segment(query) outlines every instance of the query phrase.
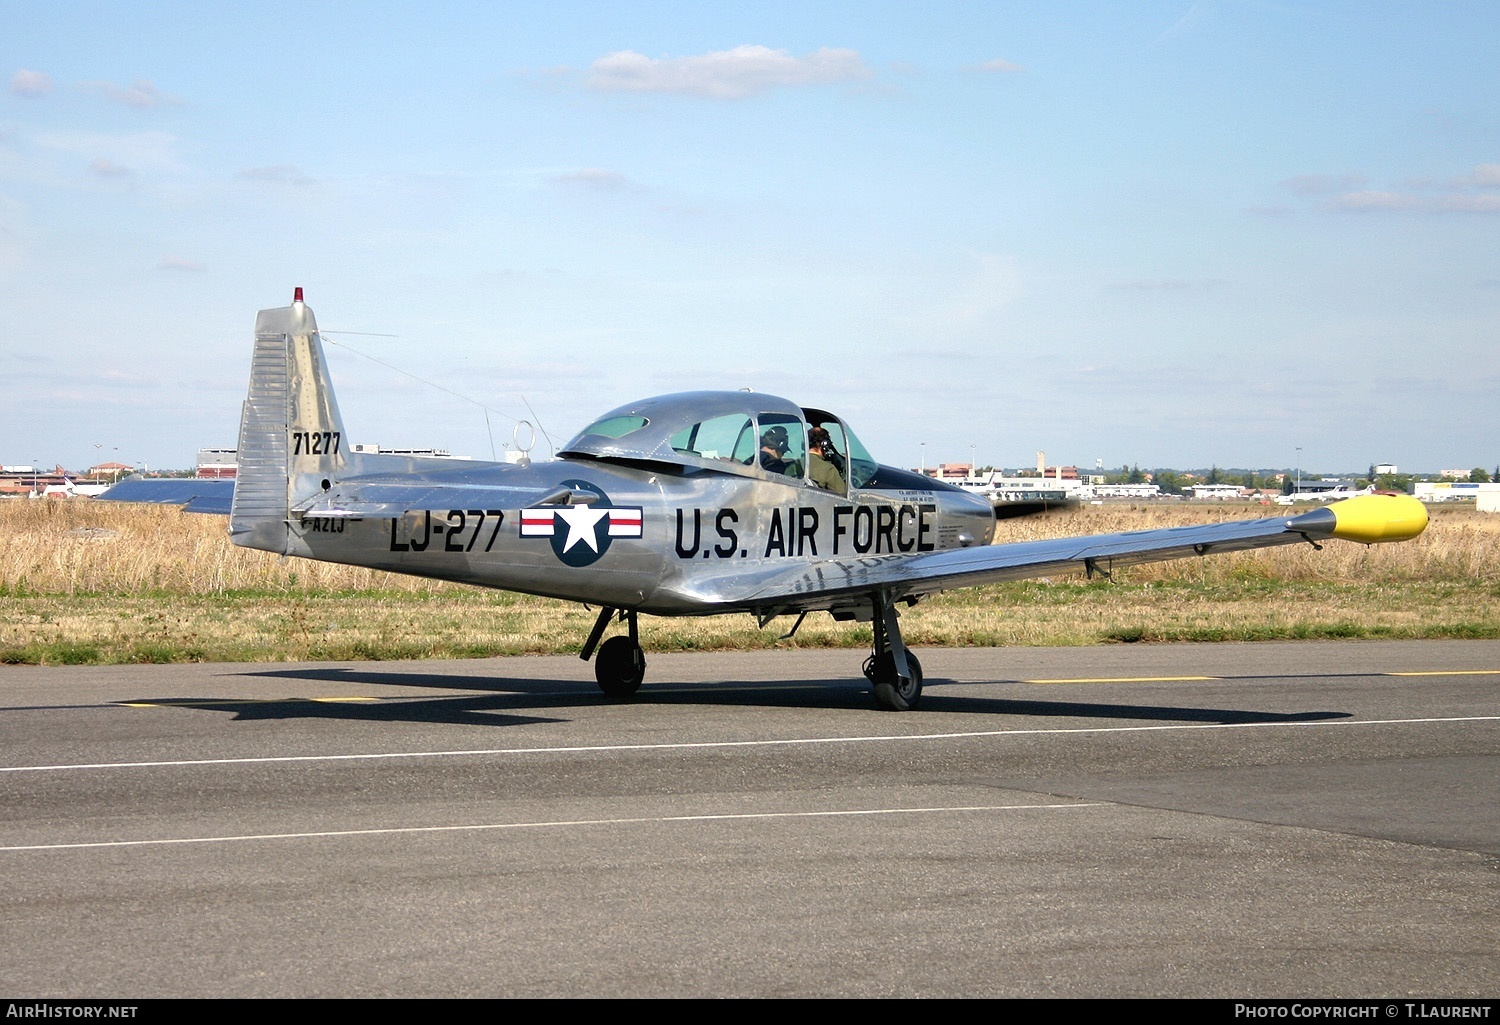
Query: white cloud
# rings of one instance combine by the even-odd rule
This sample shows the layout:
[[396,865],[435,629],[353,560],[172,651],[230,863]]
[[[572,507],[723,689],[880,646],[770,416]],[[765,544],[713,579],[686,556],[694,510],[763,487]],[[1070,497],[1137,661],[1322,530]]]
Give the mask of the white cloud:
[[1478,195],[1457,195],[1444,197],[1437,202],[1436,209],[1444,211],[1472,213],[1500,213],[1500,195],[1492,194],[1482,194]]
[[29,98],[36,98],[50,93],[53,87],[51,78],[47,73],[43,72],[21,69],[14,74],[11,81],[11,91],[16,95]]
[[624,188],[629,184],[629,179],[621,173],[594,168],[585,168],[575,172],[552,176],[551,182],[567,185],[579,185],[602,190],[616,190]]
[[158,266],[159,270],[175,271],[195,273],[207,271],[207,266],[200,262],[170,256],[162,259]]
[[976,353],[970,351],[954,350],[943,350],[927,348],[913,348],[915,349],[896,350],[892,355],[902,363],[921,363],[928,360],[937,360],[951,362],[966,362],[971,363],[977,361],[979,357]]
[[997,73],[1015,73],[1025,70],[1022,66],[1005,59],[997,58],[983,62],[978,65],[978,70]]
[[96,163],[95,170],[101,170],[99,163],[129,168],[139,172],[162,172],[177,173],[183,169],[174,152],[177,140],[175,136],[161,132],[149,132],[122,134],[70,131],[54,131],[41,134],[37,140],[40,145],[85,157]]
[[121,165],[102,157],[96,157],[90,163],[90,170],[101,177],[112,178],[127,178],[133,176],[133,172],[129,167]]
[[618,51],[599,58],[590,65],[589,88],[603,91],[679,93],[717,99],[739,99],[780,87],[792,87],[867,79],[872,74],[854,49],[822,48],[801,58],[760,45],[744,45],[728,50],[687,57],[654,59],[633,51]]
[[1318,174],[1298,175],[1279,182],[1279,186],[1302,196],[1323,199],[1322,207],[1326,210],[1359,214],[1408,211],[1428,214],[1451,213],[1500,213],[1500,194],[1487,190],[1500,189],[1500,164],[1478,164],[1466,175],[1444,179],[1422,176],[1400,178],[1396,188],[1367,188],[1367,179],[1358,174],[1328,175]]
[[973,265],[968,277],[960,283],[955,296],[956,301],[951,308],[950,321],[965,326],[978,326],[987,324],[991,318],[1018,299],[1023,290],[1019,263],[1014,256],[980,252],[973,255]]
[[17,226],[24,223],[27,211],[22,204],[0,194],[0,271],[20,266],[23,253],[23,242]]
[[137,109],[146,109],[168,104],[179,104],[183,102],[177,98],[161,92],[149,80],[138,79],[128,86],[120,86],[110,82],[96,81],[80,83],[83,88],[98,92],[112,100]]
[[1332,208],[1346,211],[1359,212],[1412,209],[1421,204],[1415,197],[1392,191],[1365,190],[1338,195],[1329,203]]
[[1327,195],[1361,189],[1367,184],[1367,179],[1362,175],[1351,173],[1337,175],[1321,174],[1306,174],[1293,176],[1277,183],[1282,187],[1296,194],[1306,196]]
[[246,180],[304,187],[316,184],[315,180],[304,174],[295,166],[282,164],[243,169],[239,173],[239,177]]
[[1458,184],[1462,186],[1472,186],[1484,188],[1495,188],[1500,187],[1500,163],[1478,164],[1469,176],[1460,180]]
[[1192,281],[1174,278],[1165,278],[1161,279],[1134,279],[1115,282],[1110,287],[1116,289],[1146,291],[1181,291],[1214,287],[1224,282],[1216,280]]

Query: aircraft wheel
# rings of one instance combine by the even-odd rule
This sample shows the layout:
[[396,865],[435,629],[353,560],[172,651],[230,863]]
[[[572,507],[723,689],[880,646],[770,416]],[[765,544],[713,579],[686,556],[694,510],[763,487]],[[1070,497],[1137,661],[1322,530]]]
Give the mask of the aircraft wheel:
[[602,692],[610,698],[619,699],[629,698],[636,692],[643,680],[646,664],[643,649],[623,635],[607,639],[599,648],[595,656],[595,667],[596,679]]
[[864,674],[873,682],[877,703],[886,710],[905,711],[915,708],[919,701],[922,690],[923,678],[922,668],[916,655],[908,651],[905,657],[912,675],[910,679],[899,678],[896,674],[894,658],[889,652],[867,660]]

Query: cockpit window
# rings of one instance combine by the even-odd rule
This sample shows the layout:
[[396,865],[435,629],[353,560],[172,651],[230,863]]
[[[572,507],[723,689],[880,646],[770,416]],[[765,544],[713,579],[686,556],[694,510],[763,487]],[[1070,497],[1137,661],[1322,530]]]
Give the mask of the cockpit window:
[[758,461],[762,469],[790,477],[803,478],[806,459],[806,430],[804,422],[799,416],[781,413],[762,413],[759,418],[759,448]]
[[828,442],[826,457],[836,470],[839,477],[853,489],[863,489],[876,474],[879,467],[859,440],[836,416],[820,410],[806,408],[805,412],[812,427],[827,430]]
[[810,416],[808,467],[808,478],[814,485],[841,495],[847,494],[846,476],[848,467],[847,448],[843,425],[836,419]]
[[849,480],[852,487],[856,489],[863,488],[874,478],[879,467],[854,433],[845,428],[849,447],[849,459],[850,465]]
[[744,414],[729,414],[694,424],[672,436],[669,444],[678,455],[696,456],[704,459],[748,465],[753,461],[755,450],[755,435],[750,417]]
[[634,415],[623,415],[612,417],[596,422],[581,433],[580,437],[588,435],[598,435],[610,438],[619,438],[645,427],[649,422],[647,418]]

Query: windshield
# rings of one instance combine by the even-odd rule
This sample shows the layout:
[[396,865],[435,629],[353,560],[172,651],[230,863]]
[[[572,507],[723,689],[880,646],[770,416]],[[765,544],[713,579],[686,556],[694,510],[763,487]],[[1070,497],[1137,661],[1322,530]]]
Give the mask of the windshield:
[[598,421],[584,430],[579,436],[596,435],[612,438],[622,437],[642,428],[649,423],[647,418],[634,415],[622,415],[608,418]]

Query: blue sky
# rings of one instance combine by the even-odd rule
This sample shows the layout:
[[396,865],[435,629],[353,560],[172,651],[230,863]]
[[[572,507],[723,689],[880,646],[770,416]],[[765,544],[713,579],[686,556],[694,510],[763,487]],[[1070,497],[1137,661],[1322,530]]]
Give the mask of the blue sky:
[[329,356],[351,440],[442,447],[483,458],[512,440],[510,417],[536,418],[559,443],[602,411],[643,396],[697,388],[754,388],[841,413],[883,462],[1032,464],[1036,451],[1078,466],[1292,466],[1343,471],[1382,461],[1427,470],[1500,463],[1500,4],[1479,3],[309,4],[0,3],[0,462],[86,465],[102,459],[184,468],[198,447],[234,445],[256,309],[285,304],[298,284],[337,346]]

